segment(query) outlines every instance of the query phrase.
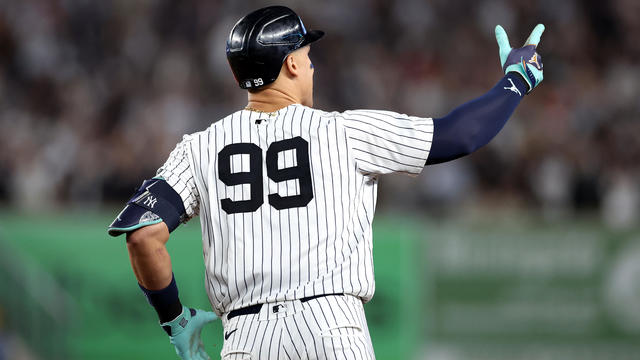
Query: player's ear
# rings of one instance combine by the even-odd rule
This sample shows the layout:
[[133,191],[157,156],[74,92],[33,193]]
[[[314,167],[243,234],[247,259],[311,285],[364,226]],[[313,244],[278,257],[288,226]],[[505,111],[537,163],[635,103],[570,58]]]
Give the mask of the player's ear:
[[299,71],[299,65],[293,52],[286,57],[284,65],[291,77],[292,76],[297,76]]

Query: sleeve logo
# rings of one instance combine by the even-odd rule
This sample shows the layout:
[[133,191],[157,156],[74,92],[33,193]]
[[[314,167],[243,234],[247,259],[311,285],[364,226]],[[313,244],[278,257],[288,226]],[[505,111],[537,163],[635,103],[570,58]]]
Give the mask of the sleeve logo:
[[154,196],[149,195],[144,201],[144,205],[148,206],[149,208],[153,209],[155,205],[157,202],[157,198],[152,197]]
[[511,79],[509,78],[507,79],[511,84],[513,86],[509,87],[504,87],[504,89],[510,90],[515,93],[519,95],[520,96],[522,96],[521,92],[519,90],[515,85]]

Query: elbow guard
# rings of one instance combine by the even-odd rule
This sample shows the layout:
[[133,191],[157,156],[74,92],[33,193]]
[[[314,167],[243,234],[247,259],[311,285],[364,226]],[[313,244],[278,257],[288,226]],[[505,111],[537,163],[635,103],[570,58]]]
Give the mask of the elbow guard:
[[125,207],[107,229],[110,236],[118,236],[124,233],[130,232],[142,227],[158,223],[164,221],[171,233],[184,219],[186,215],[184,206],[180,195],[162,178],[154,178],[149,180],[145,180],[135,194],[130,198]]

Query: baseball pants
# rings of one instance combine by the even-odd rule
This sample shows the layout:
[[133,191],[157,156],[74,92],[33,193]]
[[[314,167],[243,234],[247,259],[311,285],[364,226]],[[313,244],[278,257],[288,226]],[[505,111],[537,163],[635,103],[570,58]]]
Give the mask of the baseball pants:
[[293,359],[375,359],[374,353],[366,321],[362,302],[359,298],[349,295],[329,295],[303,302],[296,300],[263,304],[258,313],[237,316],[227,320],[227,313],[222,318],[225,338],[221,353],[222,360]]

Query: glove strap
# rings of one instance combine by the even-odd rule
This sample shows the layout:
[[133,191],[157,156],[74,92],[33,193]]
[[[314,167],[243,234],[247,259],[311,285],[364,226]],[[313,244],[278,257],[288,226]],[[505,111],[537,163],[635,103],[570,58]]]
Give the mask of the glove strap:
[[196,310],[192,308],[188,308],[183,306],[182,311],[178,316],[169,322],[165,322],[160,324],[162,328],[170,337],[178,335],[187,325],[190,320],[196,315]]

